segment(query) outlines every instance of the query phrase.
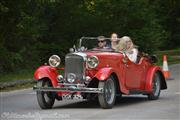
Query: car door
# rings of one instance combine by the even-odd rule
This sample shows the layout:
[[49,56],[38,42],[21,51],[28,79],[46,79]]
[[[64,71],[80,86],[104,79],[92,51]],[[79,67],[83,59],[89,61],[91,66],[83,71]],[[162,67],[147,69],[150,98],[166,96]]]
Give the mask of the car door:
[[126,57],[127,61],[128,62],[124,63],[125,80],[125,84],[128,89],[142,89],[143,80],[144,76],[144,71],[143,66],[139,64],[134,64],[136,63],[132,62],[127,58]]

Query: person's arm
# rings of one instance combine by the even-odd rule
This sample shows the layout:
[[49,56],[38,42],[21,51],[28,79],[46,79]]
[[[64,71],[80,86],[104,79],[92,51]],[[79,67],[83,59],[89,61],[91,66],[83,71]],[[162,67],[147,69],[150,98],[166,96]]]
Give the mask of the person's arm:
[[133,51],[132,56],[131,58],[134,63],[136,63],[138,52],[139,51],[135,48],[131,50]]

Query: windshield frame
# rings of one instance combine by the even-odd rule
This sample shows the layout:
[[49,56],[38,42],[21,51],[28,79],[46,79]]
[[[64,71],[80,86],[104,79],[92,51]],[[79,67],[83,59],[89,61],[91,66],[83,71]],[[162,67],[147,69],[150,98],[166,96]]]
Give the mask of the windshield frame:
[[[83,46],[82,45],[83,40],[96,40],[99,38],[97,37],[80,37],[82,38],[78,39],[76,44],[77,46],[76,51],[83,51],[85,50],[81,50],[82,47],[85,47]],[[86,49],[85,51],[95,51],[108,52],[119,52],[115,50],[114,50],[110,48],[105,49],[107,48],[99,49],[89,48],[91,49]],[[110,41],[108,42],[111,42],[111,38],[104,37],[106,38],[103,39],[108,40]],[[118,38],[116,39],[120,40],[120,38]]]
[[[99,38],[97,37],[81,37],[81,38],[77,40],[77,45],[76,43],[77,46],[76,51],[80,52],[87,51],[91,51],[104,52],[108,52],[119,53],[123,54],[125,52],[123,51],[117,51],[110,48],[104,49],[96,49],[92,48],[92,49],[81,50],[81,47],[85,47],[83,46],[82,45],[82,41],[86,39],[87,40],[94,40]],[[103,39],[107,40],[111,40],[111,38],[104,37],[106,38]],[[119,40],[120,40],[120,38],[116,38]]]

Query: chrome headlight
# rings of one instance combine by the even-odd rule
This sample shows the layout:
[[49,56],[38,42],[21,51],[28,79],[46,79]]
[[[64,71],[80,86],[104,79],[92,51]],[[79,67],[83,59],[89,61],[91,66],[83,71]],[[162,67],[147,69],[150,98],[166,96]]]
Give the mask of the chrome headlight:
[[67,76],[67,81],[71,83],[73,83],[75,81],[76,77],[77,76],[73,73],[69,73]]
[[57,55],[52,55],[49,59],[49,65],[53,67],[58,67],[60,64],[61,60],[59,56]]
[[89,68],[93,68],[97,67],[97,66],[99,63],[98,57],[96,56],[91,56],[93,57],[89,57],[87,60],[87,64]]

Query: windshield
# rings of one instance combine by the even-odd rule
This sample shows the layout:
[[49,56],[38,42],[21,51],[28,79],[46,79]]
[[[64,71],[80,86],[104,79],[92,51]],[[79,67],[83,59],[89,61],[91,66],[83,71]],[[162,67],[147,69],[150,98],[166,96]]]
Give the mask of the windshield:
[[104,47],[100,48],[98,44],[98,38],[96,37],[83,37],[79,40],[78,45],[78,49],[92,50],[107,51],[113,51],[111,48],[110,38],[104,38],[104,40],[105,42],[101,44],[104,44]]

